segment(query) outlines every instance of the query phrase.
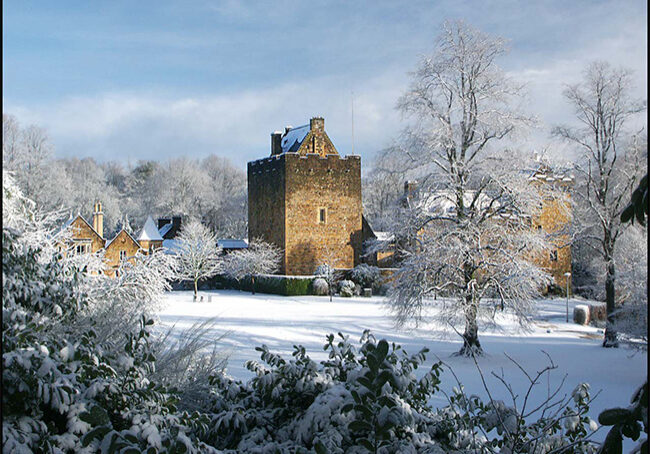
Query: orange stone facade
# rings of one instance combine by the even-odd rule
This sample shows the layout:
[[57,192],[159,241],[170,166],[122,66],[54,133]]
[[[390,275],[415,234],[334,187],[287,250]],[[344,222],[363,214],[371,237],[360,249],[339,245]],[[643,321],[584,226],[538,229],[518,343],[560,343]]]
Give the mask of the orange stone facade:
[[132,260],[137,252],[146,254],[155,249],[162,247],[162,240],[144,240],[140,243],[125,230],[121,230],[112,240],[108,241],[103,237],[103,214],[101,210],[101,203],[97,202],[94,206],[93,221],[92,227],[80,214],[63,228],[70,232],[69,238],[58,246],[60,252],[64,255],[94,253],[104,250],[105,273],[113,278],[116,272],[123,260]]
[[[554,189],[562,192],[562,197],[547,197],[542,204],[539,214],[532,219],[533,229],[540,229],[547,233],[552,235],[553,248],[542,256],[533,258],[536,263],[550,273],[556,286],[561,290],[566,291],[567,285],[566,273],[572,273],[572,256],[570,243],[571,235],[569,230],[572,218],[572,212],[570,204],[570,194],[574,181],[572,177],[553,175],[547,168],[535,173],[530,179],[534,186],[553,184]],[[569,291],[571,291],[572,284],[569,276]]]
[[[248,163],[248,201],[249,241],[260,238],[277,246],[283,251],[280,273],[288,275],[311,275],[319,265],[327,263],[337,268],[351,268],[360,263],[362,243],[361,170],[359,156],[341,157],[325,132],[323,118],[313,118],[310,122],[309,131],[294,152],[272,152],[271,157]],[[282,138],[272,136],[272,143]]]
[[104,259],[107,266],[106,274],[114,278],[116,272],[123,260],[132,260],[136,253],[142,249],[137,241],[125,230],[121,230],[107,245],[105,248],[105,255]]

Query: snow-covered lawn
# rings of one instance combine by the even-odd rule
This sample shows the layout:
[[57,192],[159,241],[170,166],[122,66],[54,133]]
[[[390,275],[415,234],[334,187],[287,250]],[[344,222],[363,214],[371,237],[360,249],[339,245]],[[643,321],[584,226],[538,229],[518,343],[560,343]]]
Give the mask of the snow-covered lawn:
[[[438,358],[451,367],[468,392],[487,398],[476,365],[472,359],[451,356],[461,348],[461,341],[455,334],[444,337],[441,328],[430,324],[411,331],[398,331],[379,298],[333,298],[312,296],[288,297],[232,291],[215,291],[201,292],[205,301],[211,296],[212,302],[192,302],[192,292],[177,291],[166,294],[165,306],[159,315],[162,327],[176,326],[178,330],[215,316],[214,335],[228,334],[221,342],[222,348],[229,351],[228,374],[244,380],[252,375],[243,365],[248,359],[260,360],[254,346],[265,344],[273,351],[290,357],[294,345],[303,344],[314,360],[325,360],[325,334],[341,332],[356,343],[365,329],[370,329],[378,339],[383,338],[402,345],[409,353],[415,353],[425,346],[429,348],[427,367]],[[550,375],[551,390],[566,377],[563,393],[569,394],[578,383],[586,382],[591,385],[592,395],[601,390],[592,407],[592,417],[596,417],[601,410],[615,406],[627,406],[633,393],[647,377],[646,355],[626,348],[608,349],[601,348],[602,330],[565,322],[565,298],[539,300],[539,312],[531,332],[521,332],[509,317],[499,317],[500,328],[481,332],[479,337],[486,354],[478,361],[493,398],[509,401],[508,392],[491,373],[503,374],[512,384],[514,392],[523,398],[527,385],[524,375],[505,355],[512,357],[530,374],[548,365],[545,351],[559,368]],[[449,393],[456,382],[446,367],[442,377],[441,389]],[[545,379],[537,389],[536,400],[541,400],[547,393],[547,383]],[[434,405],[445,405],[446,399],[442,392],[434,397]],[[585,304],[584,300],[571,299],[569,303],[570,321],[575,304]],[[596,439],[604,439],[605,431],[599,430]]]

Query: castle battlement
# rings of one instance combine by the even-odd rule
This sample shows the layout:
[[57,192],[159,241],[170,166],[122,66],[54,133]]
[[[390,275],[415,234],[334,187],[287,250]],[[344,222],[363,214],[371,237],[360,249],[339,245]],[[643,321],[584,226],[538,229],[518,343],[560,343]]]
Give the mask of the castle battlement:
[[360,166],[360,155],[351,155],[343,156],[336,154],[321,155],[317,153],[309,153],[304,155],[294,152],[289,153],[284,153],[248,162],[248,171],[254,173],[260,173],[274,171],[286,164],[303,166],[308,165],[316,165],[320,167],[330,164],[339,166],[348,164],[354,166]]

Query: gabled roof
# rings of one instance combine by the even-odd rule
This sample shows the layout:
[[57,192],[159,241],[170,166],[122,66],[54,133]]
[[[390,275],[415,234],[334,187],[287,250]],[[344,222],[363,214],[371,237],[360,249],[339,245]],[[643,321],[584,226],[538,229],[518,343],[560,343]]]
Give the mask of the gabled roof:
[[172,222],[169,222],[161,227],[159,231],[159,234],[163,237],[166,235],[173,226]]
[[151,216],[149,216],[146,221],[137,238],[139,242],[140,241],[162,241],[163,239],[154,222]]
[[295,128],[293,128],[286,132],[286,134],[282,137],[281,144],[282,153],[291,152],[297,152],[310,130],[310,125],[306,124]]
[[105,249],[109,249],[108,248],[114,241],[114,240],[118,238],[123,231],[139,248],[141,247],[139,242],[135,239],[134,239],[132,235],[128,233],[125,229],[121,229],[111,240],[107,241],[105,245]]
[[57,233],[58,233],[70,227],[77,219],[81,219],[97,237],[103,241],[105,241],[105,239],[95,230],[91,224],[86,221],[84,217],[79,214],[73,218],[69,219],[59,230]]

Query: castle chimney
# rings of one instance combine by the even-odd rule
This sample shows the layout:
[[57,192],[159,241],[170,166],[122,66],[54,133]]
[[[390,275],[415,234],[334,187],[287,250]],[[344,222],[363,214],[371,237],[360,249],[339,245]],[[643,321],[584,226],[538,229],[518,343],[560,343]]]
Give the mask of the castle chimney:
[[103,216],[102,207],[100,202],[96,202],[94,206],[93,221],[93,227],[95,231],[99,234],[99,236],[103,238]]
[[274,131],[276,132],[271,133],[271,155],[275,155],[283,153],[282,152],[281,142],[282,138],[282,132],[278,131]]
[[315,130],[325,131],[324,130],[324,118],[320,117],[314,117],[310,119],[310,130],[314,131]]

